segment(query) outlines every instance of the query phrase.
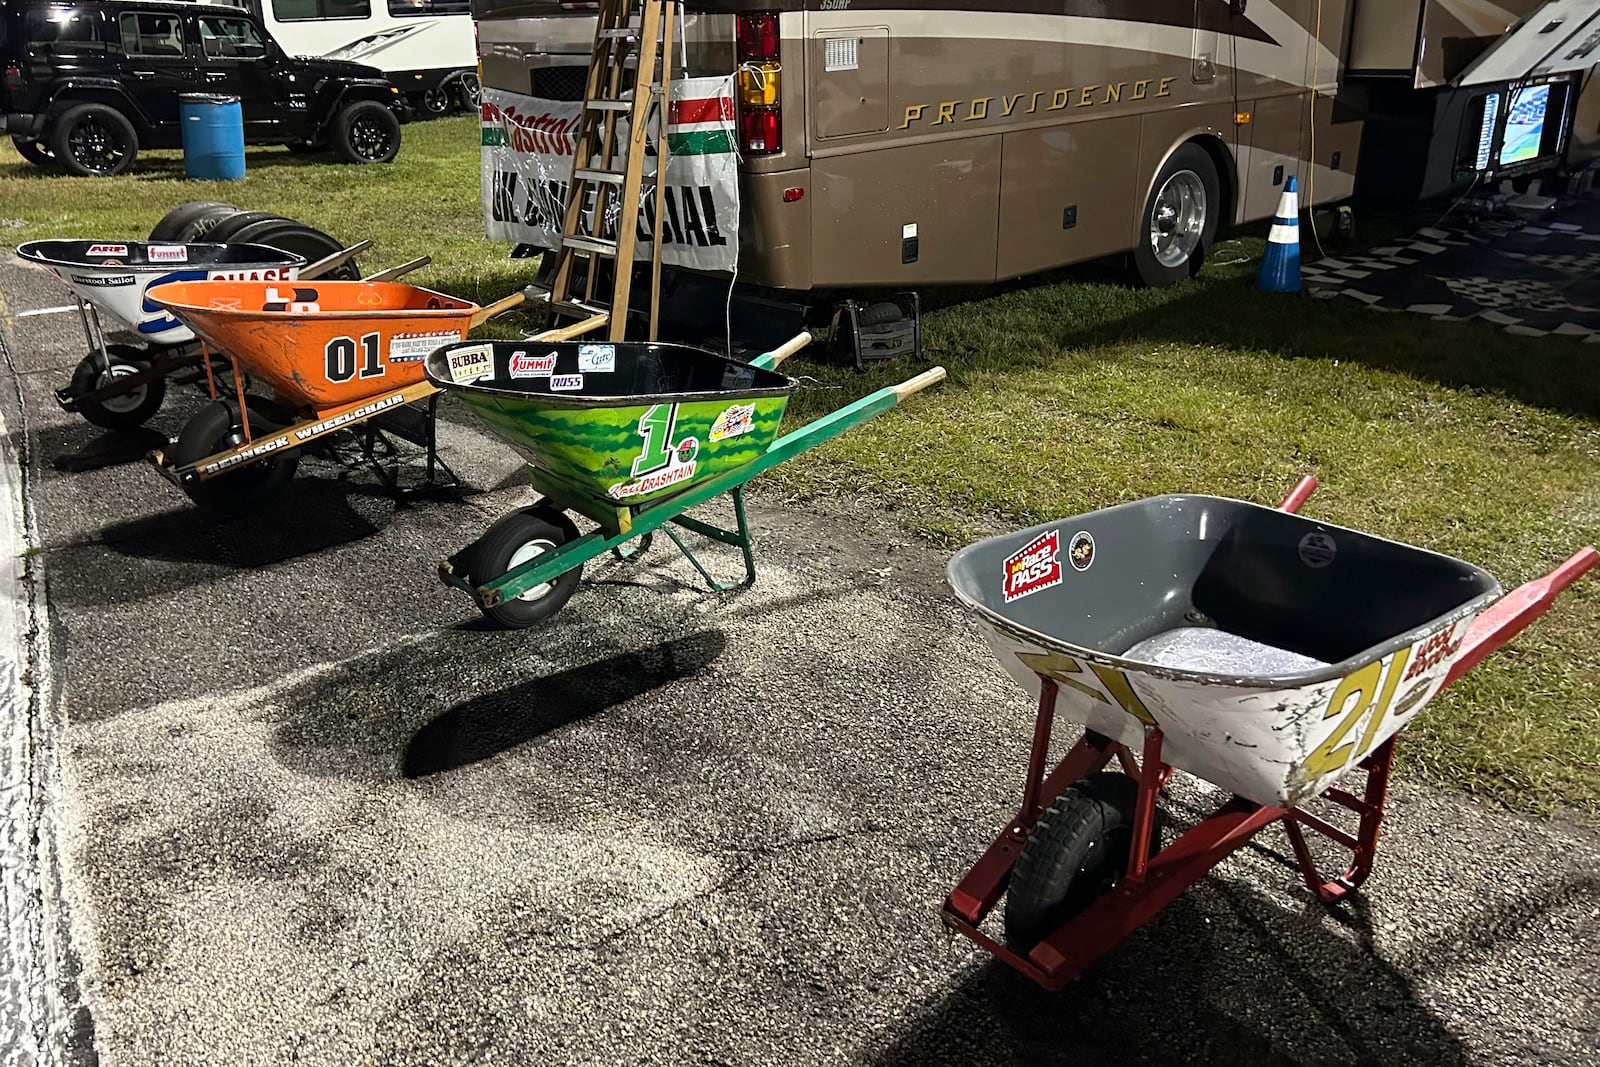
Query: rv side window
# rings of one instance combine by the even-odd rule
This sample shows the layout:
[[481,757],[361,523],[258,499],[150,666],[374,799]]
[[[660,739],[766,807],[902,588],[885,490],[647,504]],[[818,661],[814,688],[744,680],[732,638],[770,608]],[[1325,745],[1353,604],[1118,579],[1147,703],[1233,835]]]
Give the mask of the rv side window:
[[28,11],[25,32],[31,54],[46,52],[55,55],[69,55],[105,51],[105,45],[99,38],[99,12],[92,9],[76,10],[58,9]]
[[470,0],[387,0],[388,8],[391,15],[398,17],[429,15],[442,15],[465,14],[470,13]]
[[272,8],[275,18],[282,22],[345,18],[368,18],[371,14],[370,0],[272,0]]

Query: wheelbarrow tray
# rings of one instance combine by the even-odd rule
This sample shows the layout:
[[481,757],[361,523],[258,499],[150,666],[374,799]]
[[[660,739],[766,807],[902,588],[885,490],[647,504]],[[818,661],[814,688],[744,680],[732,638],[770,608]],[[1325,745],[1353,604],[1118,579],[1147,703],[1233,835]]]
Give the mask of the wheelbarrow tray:
[[1057,683],[1056,713],[1137,750],[1150,726],[1165,733],[1165,761],[1257,803],[1290,807],[1325,790],[1337,777],[1406,725],[1442,687],[1472,620],[1502,592],[1493,576],[1467,562],[1305,517],[1232,499],[1176,495],[1156,497],[1035,526],[967,546],[948,565],[948,579],[958,598],[979,617],[982,631],[1006,671],[1037,699],[1042,676]]
[[63,279],[80,299],[109,314],[150,343],[162,345],[186,344],[195,338],[190,328],[166,309],[146,298],[148,289],[167,283],[212,280],[278,282],[294,280],[307,261],[301,256],[264,245],[205,243],[169,244],[135,241],[100,241],[54,239],[28,242],[16,248],[20,258],[46,267]]
[[640,342],[611,343],[496,341],[447,346],[427,357],[427,378],[441,389],[450,390],[532,465],[538,489],[615,532],[618,508],[635,508],[667,499],[700,482],[749,465],[763,455],[774,441],[795,382],[784,375],[691,346]]
[[185,282],[152,289],[149,300],[171,310],[209,344],[227,351],[245,373],[268,384],[283,402],[301,410],[328,411],[418,384],[423,380],[422,360],[436,347],[465,339],[473,316],[484,309],[468,301],[400,282],[319,281],[291,286],[245,282]]

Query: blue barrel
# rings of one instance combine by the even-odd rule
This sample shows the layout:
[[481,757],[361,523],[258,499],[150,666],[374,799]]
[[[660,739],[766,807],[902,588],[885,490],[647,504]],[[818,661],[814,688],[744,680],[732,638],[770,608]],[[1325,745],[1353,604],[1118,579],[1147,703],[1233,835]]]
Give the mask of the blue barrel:
[[229,95],[201,94],[181,94],[179,100],[185,170],[187,179],[212,180],[239,180],[245,177],[245,164],[242,113],[239,97]]

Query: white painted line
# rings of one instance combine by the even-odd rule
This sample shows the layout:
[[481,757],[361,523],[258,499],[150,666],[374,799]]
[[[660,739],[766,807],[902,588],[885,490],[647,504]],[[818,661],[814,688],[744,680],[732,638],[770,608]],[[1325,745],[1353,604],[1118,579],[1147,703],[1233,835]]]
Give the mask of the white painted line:
[[24,318],[69,312],[75,312],[79,310],[76,305],[62,306],[30,310],[15,313],[14,318],[20,319]]

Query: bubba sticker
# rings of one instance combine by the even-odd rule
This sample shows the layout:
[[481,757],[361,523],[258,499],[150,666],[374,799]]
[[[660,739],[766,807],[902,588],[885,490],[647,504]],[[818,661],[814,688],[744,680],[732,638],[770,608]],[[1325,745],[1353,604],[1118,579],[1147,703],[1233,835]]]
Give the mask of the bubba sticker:
[[1003,562],[1004,600],[1008,603],[1062,583],[1063,571],[1059,558],[1060,546],[1059,530],[1051,530],[1037,537]]
[[709,433],[709,440],[713,442],[738,437],[753,432],[754,403],[731,406],[716,418]]
[[165,246],[149,245],[146,251],[147,262],[155,263],[188,262],[188,250],[186,246]]
[[525,378],[548,377],[552,375],[557,361],[557,353],[553,352],[540,356],[531,356],[525,351],[519,350],[514,352],[508,363],[508,373],[513,378]]
[[578,391],[583,388],[584,378],[582,374],[569,374],[567,375],[555,375],[551,377],[550,388],[554,391]]
[[615,370],[615,346],[608,344],[583,344],[579,346],[578,371],[588,373],[609,373]]
[[1086,531],[1080,531],[1071,538],[1068,551],[1069,561],[1074,569],[1080,572],[1085,571],[1092,565],[1095,555],[1095,543],[1091,534]]
[[447,352],[447,363],[452,381],[459,384],[472,383],[484,378],[492,379],[494,374],[492,346],[481,344]]
[[436,349],[463,339],[460,331],[435,331],[431,332],[397,333],[391,336],[389,344],[388,359],[390,363],[419,362]]
[[128,246],[124,244],[91,244],[87,251],[87,256],[113,256],[124,257],[128,255]]

